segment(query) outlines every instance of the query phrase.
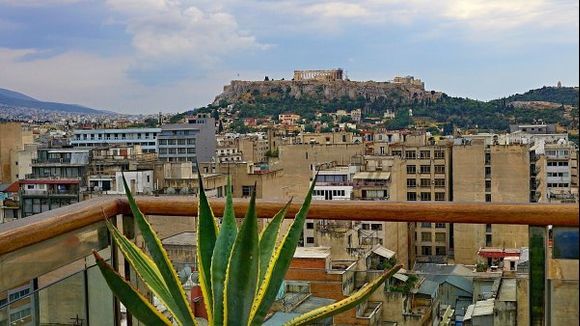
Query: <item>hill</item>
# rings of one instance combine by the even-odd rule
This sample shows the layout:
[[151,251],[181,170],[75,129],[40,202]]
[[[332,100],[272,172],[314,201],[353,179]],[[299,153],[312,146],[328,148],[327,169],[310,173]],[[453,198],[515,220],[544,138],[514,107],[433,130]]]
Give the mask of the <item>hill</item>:
[[508,130],[509,124],[524,123],[533,123],[541,120],[546,123],[557,123],[568,129],[577,129],[578,109],[578,88],[568,87],[545,87],[495,100],[485,101],[449,96],[441,92],[427,91],[416,85],[385,82],[327,81],[306,80],[308,81],[232,81],[230,85],[225,86],[223,92],[217,96],[212,104],[201,110],[210,111],[218,107],[230,107],[240,118],[274,116],[284,112],[294,112],[309,120],[313,120],[316,113],[330,113],[340,109],[348,111],[360,107],[363,111],[363,116],[381,118],[386,111],[396,112],[398,117],[382,125],[391,129],[402,128],[420,122],[435,125],[452,125],[458,128],[500,131]]
[[23,109],[42,110],[55,112],[68,113],[95,114],[93,115],[113,115],[117,113],[107,111],[94,109],[79,105],[73,104],[67,104],[52,102],[41,101],[21,93],[5,89],[0,88],[0,106],[4,106],[6,108],[16,108]]

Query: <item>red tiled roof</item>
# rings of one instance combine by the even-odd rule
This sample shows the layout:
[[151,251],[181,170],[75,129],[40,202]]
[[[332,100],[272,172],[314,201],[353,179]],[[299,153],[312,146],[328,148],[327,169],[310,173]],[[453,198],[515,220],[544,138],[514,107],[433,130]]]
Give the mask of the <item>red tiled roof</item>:
[[15,181],[15,182],[9,185],[4,191],[4,192],[11,193],[15,193],[19,191],[19,181]]

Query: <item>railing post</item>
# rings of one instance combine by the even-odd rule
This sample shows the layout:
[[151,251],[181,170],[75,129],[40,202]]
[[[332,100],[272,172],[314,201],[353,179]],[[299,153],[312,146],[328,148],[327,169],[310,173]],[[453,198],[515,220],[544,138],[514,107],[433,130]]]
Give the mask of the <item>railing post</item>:
[[547,258],[547,228],[542,226],[533,226],[529,225],[529,294],[530,326],[541,326],[546,325],[546,270],[547,266],[546,262]]

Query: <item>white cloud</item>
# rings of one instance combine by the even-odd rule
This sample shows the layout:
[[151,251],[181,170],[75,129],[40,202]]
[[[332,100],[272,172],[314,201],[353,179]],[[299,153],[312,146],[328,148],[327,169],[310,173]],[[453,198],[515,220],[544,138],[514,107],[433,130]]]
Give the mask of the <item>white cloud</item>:
[[183,1],[157,0],[108,0],[107,3],[111,9],[122,14],[126,20],[127,31],[132,35],[132,44],[142,58],[171,60],[172,58],[187,59],[206,66],[216,62],[222,56],[244,50],[263,49],[267,46],[258,42],[255,37],[244,31],[240,28],[234,16],[220,9],[205,9],[190,5]]
[[378,28],[388,28],[424,26],[422,33],[450,38],[459,37],[467,40],[488,41],[507,36],[503,33],[524,33],[537,40],[540,35],[530,31],[543,32],[561,31],[567,41],[577,37],[579,4],[577,0],[442,0],[435,1],[417,0],[363,0],[319,1],[305,0],[301,1],[289,0],[268,2],[255,1],[251,4],[255,10],[268,12],[280,19],[280,23],[285,29],[320,34],[348,30],[351,26],[362,25]]

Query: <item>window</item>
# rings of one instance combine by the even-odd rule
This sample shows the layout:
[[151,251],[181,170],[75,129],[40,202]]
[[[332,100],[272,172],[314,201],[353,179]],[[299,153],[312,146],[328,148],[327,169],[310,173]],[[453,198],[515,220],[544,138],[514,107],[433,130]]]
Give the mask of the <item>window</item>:
[[431,179],[427,179],[424,178],[420,179],[420,186],[423,187],[430,187],[431,185]]
[[435,182],[435,187],[438,188],[444,188],[445,186],[445,179],[439,178],[437,179],[435,179],[434,184]]
[[416,151],[412,150],[414,151],[405,151],[405,158],[408,159],[415,159],[416,157]]
[[435,159],[444,159],[445,157],[445,151],[441,150],[436,150],[435,149],[434,154]]
[[247,197],[251,196],[254,186],[242,186],[242,197]]
[[485,178],[490,178],[491,176],[491,167],[485,167]]
[[382,224],[371,224],[371,230],[378,230],[378,231],[382,230]]
[[397,156],[401,157],[402,155],[402,151],[398,150],[394,150],[391,152],[393,156]]
[[169,148],[168,151],[169,154],[176,154],[176,149],[174,148]]
[[491,202],[492,200],[491,194],[485,194],[485,202]]
[[146,182],[149,183],[150,181],[150,175],[147,175],[146,178]]
[[362,225],[362,229],[364,230],[368,230],[370,229],[370,225],[367,223],[363,223]]
[[314,229],[314,223],[312,222],[307,222],[306,224],[306,228],[309,229]]
[[436,192],[435,195],[435,201],[445,201],[445,193],[443,192]]
[[432,236],[431,232],[422,232],[421,235],[421,240],[424,242],[431,242],[432,240]]
[[442,232],[436,232],[435,235],[435,241],[438,242],[445,242],[446,240],[446,234]]
[[445,174],[445,165],[435,165],[434,168],[434,173],[437,174]]
[[485,165],[489,165],[491,161],[491,153],[485,153]]
[[491,181],[489,180],[485,180],[485,191],[487,192],[491,192]]
[[410,188],[415,188],[417,186],[416,179],[407,179],[407,187]]
[[430,172],[430,165],[421,165],[420,168],[420,173],[423,174],[429,174]]
[[178,139],[177,141],[177,145],[185,145],[186,143],[186,139]]
[[416,201],[417,199],[417,193],[413,192],[407,192],[407,201]]
[[428,150],[422,150],[418,153],[420,154],[420,158],[423,159],[429,159],[431,155],[430,156],[430,151]]
[[187,144],[190,145],[195,145],[195,140],[194,138],[190,138],[188,139],[187,140]]
[[422,246],[421,249],[421,254],[425,256],[431,256],[432,254],[432,247],[430,246]]
[[422,222],[421,225],[422,228],[430,228],[432,227],[432,223]]
[[435,228],[446,228],[446,224],[444,223],[435,223]]
[[416,166],[414,165],[407,165],[406,167],[407,171],[407,174],[416,174]]
[[442,256],[446,255],[446,247],[444,246],[436,246],[436,250],[435,254],[438,256]]
[[431,193],[429,192],[421,192],[421,201],[431,201]]
[[306,242],[309,244],[314,244],[314,237],[309,237],[305,238],[308,240]]
[[167,144],[170,145],[176,145],[176,140],[174,139],[169,139],[168,141],[167,139]]
[[486,233],[491,233],[492,231],[492,224],[486,224]]

